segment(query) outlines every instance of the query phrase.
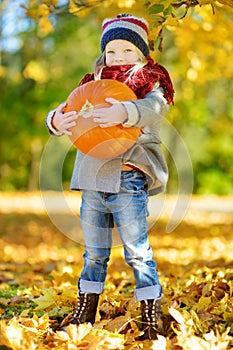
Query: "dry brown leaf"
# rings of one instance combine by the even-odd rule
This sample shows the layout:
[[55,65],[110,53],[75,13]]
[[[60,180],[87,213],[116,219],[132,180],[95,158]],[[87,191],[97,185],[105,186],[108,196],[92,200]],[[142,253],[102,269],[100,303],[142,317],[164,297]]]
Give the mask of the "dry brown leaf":
[[124,316],[115,317],[117,318],[111,320],[106,324],[105,329],[109,331],[110,332],[117,332],[119,333],[123,331],[132,320],[131,315],[128,311]]

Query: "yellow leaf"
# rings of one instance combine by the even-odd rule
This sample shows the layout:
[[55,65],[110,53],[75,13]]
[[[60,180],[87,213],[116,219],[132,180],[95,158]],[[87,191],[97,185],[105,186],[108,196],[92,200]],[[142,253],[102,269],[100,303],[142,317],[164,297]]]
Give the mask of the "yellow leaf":
[[70,0],[69,5],[69,12],[71,13],[75,13],[79,11],[79,8],[73,0]]
[[223,316],[224,320],[229,322],[233,322],[233,310],[229,312],[228,311],[224,311]]
[[63,272],[61,273],[54,270],[52,271],[51,275],[53,278],[56,284],[56,285],[61,286],[65,286],[67,287],[68,285],[72,286],[76,284],[76,279],[77,279],[75,271],[72,270],[74,269],[70,269],[70,271]]
[[20,323],[26,327],[29,328],[34,328],[38,331],[42,331],[46,330],[49,326],[50,322],[48,314],[44,314],[43,316],[39,318],[35,313],[32,318],[25,318],[21,317],[20,319]]
[[194,310],[191,310],[190,313],[192,317],[194,323],[194,327],[198,330],[202,332],[200,333],[203,333],[203,329],[202,324],[198,316]]
[[[89,333],[87,337],[83,338],[86,340],[90,339],[90,341],[93,346],[88,348],[90,350],[102,349],[111,350],[119,349],[124,349],[124,335],[122,334],[116,333],[112,333],[106,330],[97,330],[93,329],[93,331]],[[94,344],[93,343],[93,335],[96,341]]]
[[225,298],[222,298],[216,305],[215,303],[215,307],[210,312],[214,314],[219,315],[223,314],[226,310],[226,308],[228,301],[229,297],[227,293],[226,293],[224,297]]
[[57,297],[56,293],[54,289],[50,288],[51,289],[44,289],[43,292],[43,296],[40,296],[39,298],[32,300],[38,305],[35,309],[35,311],[44,310],[48,308],[56,305],[56,301]]
[[233,1],[231,0],[218,0],[219,3],[224,5],[231,6],[229,7],[233,8]]
[[170,17],[168,17],[164,23],[163,25],[166,26],[177,27],[179,25],[179,21],[178,18]]
[[83,5],[78,6],[73,0],[70,0],[69,5],[69,12],[72,14],[78,15],[79,17],[83,18],[87,17],[92,9],[91,3],[90,6],[81,6]]
[[118,0],[118,4],[119,8],[130,8],[137,2],[134,0]]
[[29,313],[31,310],[30,309],[27,309],[23,310],[20,314],[21,317],[27,317]]
[[47,5],[46,4],[42,4],[38,6],[38,15],[41,17],[48,17],[50,13],[50,11]]
[[77,294],[76,290],[65,289],[60,296],[60,298],[63,303],[67,301],[71,302],[69,303],[71,304],[77,301]]
[[160,27],[156,26],[152,28],[149,32],[149,40],[151,40],[155,41],[157,38],[161,29]]
[[198,1],[200,5],[204,5],[213,3],[213,0],[198,0]]
[[39,27],[42,35],[46,35],[53,31],[54,30],[53,26],[51,22],[48,18],[44,17],[42,17],[39,21]]
[[212,302],[211,297],[207,297],[201,296],[198,302],[196,307],[198,311],[199,310],[206,310],[209,306],[211,303]]

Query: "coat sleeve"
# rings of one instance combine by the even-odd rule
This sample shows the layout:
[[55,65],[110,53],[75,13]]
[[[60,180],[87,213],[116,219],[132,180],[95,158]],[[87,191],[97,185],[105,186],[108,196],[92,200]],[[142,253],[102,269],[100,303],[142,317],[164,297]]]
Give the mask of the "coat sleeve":
[[160,124],[161,120],[168,110],[169,109],[167,101],[163,95],[163,89],[155,85],[154,89],[150,92],[146,94],[146,96],[142,99],[122,102],[128,113],[128,118],[123,124],[124,127],[130,127],[135,126],[139,127],[152,126],[158,124]]

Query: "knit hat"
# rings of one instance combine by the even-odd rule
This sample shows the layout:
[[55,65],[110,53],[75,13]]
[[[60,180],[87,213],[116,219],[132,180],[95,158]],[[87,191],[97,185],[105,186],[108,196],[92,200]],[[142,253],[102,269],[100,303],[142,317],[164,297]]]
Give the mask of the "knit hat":
[[148,37],[148,26],[147,22],[144,18],[140,18],[130,15],[126,14],[122,14],[114,18],[109,18],[104,20],[102,24],[102,34],[100,43],[101,51],[104,52],[106,46],[110,41],[119,39],[126,40],[130,42],[140,49],[144,56],[149,56]]

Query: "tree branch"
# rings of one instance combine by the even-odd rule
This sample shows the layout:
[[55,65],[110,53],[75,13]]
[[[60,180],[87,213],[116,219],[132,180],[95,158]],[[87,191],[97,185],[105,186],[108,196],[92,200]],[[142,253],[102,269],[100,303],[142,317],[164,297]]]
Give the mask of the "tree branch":
[[186,6],[187,8],[194,7],[200,4],[199,3],[197,0],[187,0],[185,1],[186,0],[182,1],[171,3],[171,6],[175,8],[178,8],[182,6]]

